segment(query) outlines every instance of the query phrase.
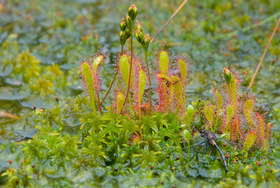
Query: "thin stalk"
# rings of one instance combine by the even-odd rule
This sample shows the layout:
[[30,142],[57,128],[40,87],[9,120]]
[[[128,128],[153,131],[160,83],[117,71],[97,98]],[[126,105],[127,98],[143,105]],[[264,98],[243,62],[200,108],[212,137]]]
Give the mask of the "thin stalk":
[[169,19],[158,32],[151,40],[150,43],[152,43],[160,33],[161,31],[162,33],[162,31],[168,24],[176,15],[187,2],[189,0],[184,0],[183,2],[177,9]]
[[[114,82],[115,81],[118,74],[119,69],[117,69],[114,77],[110,85],[108,90],[107,90],[106,94],[98,108],[101,109],[101,107],[106,98],[111,90],[112,86],[113,86]],[[123,45],[121,45],[121,55],[123,55]]]
[[131,79],[132,67],[133,53],[133,32],[131,28],[131,51],[130,66],[129,79],[128,83],[126,96],[123,104],[121,108],[120,114],[122,111],[122,109],[126,102],[129,94],[130,85]]
[[139,118],[141,121],[141,101],[139,100],[138,108],[139,114]]
[[279,18],[277,23],[271,36],[268,43],[262,56],[257,68],[251,81],[245,96],[248,96],[249,91],[255,79],[258,72],[263,61],[268,49],[273,38],[278,27],[280,22],[280,18]]
[[149,114],[151,111],[151,106],[152,108],[151,99],[152,95],[151,86],[150,74],[149,69],[147,55],[147,49],[144,48],[145,59],[148,73],[149,87],[149,94],[150,92],[149,101]]
[[97,94],[98,103],[99,107],[98,107],[100,111],[101,116],[102,114],[101,105],[98,91],[96,92]]
[[190,138],[188,141],[188,166],[190,162]]

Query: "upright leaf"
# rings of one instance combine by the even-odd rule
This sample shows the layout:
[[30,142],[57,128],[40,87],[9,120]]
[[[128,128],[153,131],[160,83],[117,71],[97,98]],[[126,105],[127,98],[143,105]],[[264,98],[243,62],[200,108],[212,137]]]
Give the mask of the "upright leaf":
[[262,145],[265,139],[265,124],[263,118],[260,114],[257,113],[257,117],[259,124],[258,129],[259,127],[259,134],[261,135],[259,135],[261,139],[261,143]]
[[187,66],[185,62],[184,62],[181,58],[178,62],[181,75],[182,80],[182,84],[184,85],[186,81],[187,75]]
[[250,132],[247,136],[244,143],[244,148],[245,150],[249,150],[253,145],[256,139],[256,134],[254,132]]
[[233,106],[234,113],[237,113],[237,106],[238,106],[236,98],[237,94],[236,96],[236,81],[234,77],[232,75],[231,81],[228,88],[229,88],[228,90],[228,94],[230,101]]
[[120,60],[120,68],[122,76],[125,82],[127,87],[128,87],[129,77],[129,75],[130,65],[128,61],[128,57],[126,55],[122,55],[121,59]]
[[162,74],[167,75],[168,71],[168,67],[169,61],[168,55],[166,51],[162,51],[160,54],[159,61],[160,70],[160,74]]
[[210,126],[212,130],[212,125],[214,117],[214,112],[212,108],[210,107],[212,106],[205,106],[204,111],[204,113],[210,125]]
[[227,110],[227,124],[228,124],[233,116],[233,107],[230,105],[228,105]]
[[93,110],[93,113],[96,114],[95,100],[93,99],[95,99],[94,92],[95,94],[94,87],[94,82],[91,69],[90,68],[87,62],[84,62],[82,65],[82,70],[84,77],[86,81],[86,83],[88,90],[92,106]]
[[[97,81],[98,83],[97,76],[97,70],[99,65],[102,61],[104,57],[101,55],[97,57],[93,60],[92,65],[92,74],[94,82],[94,86],[97,86]],[[98,91],[97,94],[98,96]]]
[[172,76],[171,78],[174,89],[175,94],[177,101],[177,110],[180,110],[178,109],[182,110],[183,108],[184,101],[183,100],[183,92],[181,80],[177,77],[176,76]]
[[245,118],[248,124],[252,127],[254,124],[254,123],[251,117],[251,114],[253,106],[252,100],[247,100],[244,105],[244,109],[243,110]]
[[[171,83],[172,83],[171,77],[170,79],[167,75],[161,74],[157,74],[157,77],[161,79],[162,80],[162,84],[160,100],[161,100],[160,102],[162,106],[166,111],[167,109],[167,108],[171,106],[171,103],[173,99],[173,94],[174,88],[173,90],[173,85],[171,84],[170,85],[168,88],[166,83]],[[168,94],[167,95],[167,90],[170,93]]]
[[141,103],[143,96],[145,88],[146,82],[146,76],[144,71],[142,70],[140,70],[139,75],[139,102]]
[[265,139],[262,146],[262,149],[267,152],[269,151],[269,143],[267,139]]
[[145,88],[146,82],[146,76],[144,71],[142,70],[140,70],[139,75],[139,117],[141,120],[141,103],[143,96]]
[[92,64],[92,68],[93,70],[97,70],[97,69],[99,65],[102,61],[104,57],[101,55],[97,57],[93,60]]
[[117,113],[120,113],[122,107],[125,99],[124,95],[120,92],[118,92],[117,97]]
[[187,121],[188,127],[190,127],[191,121],[192,118],[194,113],[194,109],[192,105],[188,105],[187,110]]

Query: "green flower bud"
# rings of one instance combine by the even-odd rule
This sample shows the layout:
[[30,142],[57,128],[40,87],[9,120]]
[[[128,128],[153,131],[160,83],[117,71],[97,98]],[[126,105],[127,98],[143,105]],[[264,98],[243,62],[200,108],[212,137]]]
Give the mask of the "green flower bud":
[[135,29],[136,31],[137,29],[141,32],[143,33],[143,31],[142,27],[138,21],[137,19]]
[[120,23],[120,27],[121,31],[125,31],[126,27],[126,24],[123,17]]
[[133,22],[130,16],[127,15],[126,18],[126,25],[129,30],[132,30],[133,24]]
[[229,85],[231,81],[232,75],[230,71],[228,70],[230,69],[224,68],[224,75],[226,83]]
[[194,109],[192,105],[188,105],[187,108],[187,113],[190,118],[192,118],[192,117],[194,113]]
[[129,30],[125,30],[124,35],[125,40],[126,40],[130,37],[131,33]]
[[151,39],[149,35],[150,34],[147,34],[144,39],[143,46],[145,49],[148,49]]
[[189,131],[188,130],[184,130],[183,133],[183,135],[188,142],[189,142],[191,136]]
[[133,3],[128,10],[128,11],[129,18],[130,16],[133,22],[137,16],[137,9],[135,5]]
[[125,32],[121,31],[120,34],[120,41],[121,45],[124,45],[126,41],[125,34]]
[[136,38],[139,43],[143,45],[144,39],[144,38],[143,34],[140,30],[136,29],[135,34]]

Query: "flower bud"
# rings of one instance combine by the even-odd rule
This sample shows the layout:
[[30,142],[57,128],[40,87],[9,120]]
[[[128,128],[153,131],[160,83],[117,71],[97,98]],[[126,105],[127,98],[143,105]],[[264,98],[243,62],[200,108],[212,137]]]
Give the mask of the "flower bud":
[[148,49],[151,39],[149,35],[150,34],[147,34],[144,39],[143,46],[145,49]]
[[121,45],[124,45],[126,41],[125,36],[125,34],[122,30],[120,33],[120,41]]
[[143,34],[140,30],[136,29],[135,35],[138,42],[143,45],[144,39],[144,38]]
[[[189,142],[191,136],[189,131],[188,130],[184,130],[183,133],[183,135],[187,141]],[[190,143],[188,143],[188,144],[189,144]]]
[[135,30],[139,29],[138,30],[143,33],[143,30],[141,25],[138,21],[137,19],[135,29]]
[[130,16],[127,15],[126,18],[126,25],[129,30],[132,30],[133,24],[133,22]]
[[120,23],[120,27],[121,31],[125,31],[126,27],[126,24],[123,17]]
[[137,9],[135,5],[133,4],[129,7],[128,12],[129,17],[131,17],[132,21],[135,20],[135,19],[137,15]]
[[187,108],[187,113],[190,118],[192,118],[192,117],[194,113],[194,109],[192,105],[188,105]]
[[225,80],[228,85],[230,84],[232,75],[230,71],[228,70],[230,69],[224,68],[224,74]]
[[125,30],[124,35],[125,40],[126,40],[130,37],[131,33],[129,30]]

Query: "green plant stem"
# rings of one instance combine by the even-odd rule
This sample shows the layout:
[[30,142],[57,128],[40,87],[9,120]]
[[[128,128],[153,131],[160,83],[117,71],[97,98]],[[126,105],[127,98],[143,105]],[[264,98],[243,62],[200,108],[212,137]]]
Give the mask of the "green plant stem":
[[[111,90],[112,86],[113,86],[114,82],[115,81],[118,74],[119,69],[117,69],[114,77],[109,87],[109,88],[106,93],[101,103],[98,108],[99,108],[102,113],[101,108],[101,107],[106,98]],[[123,55],[123,45],[121,45],[121,55]]]
[[126,102],[129,94],[130,85],[131,79],[132,69],[133,53],[133,32],[131,28],[131,53],[130,64],[129,79],[128,83],[126,96],[123,104],[121,108],[120,113],[122,112],[122,109]]
[[98,102],[99,107],[98,107],[100,111],[101,116],[102,114],[101,105],[98,91],[96,91]]
[[188,140],[188,164],[189,166],[190,158],[190,140]]
[[141,121],[141,101],[139,100],[138,108],[139,114],[139,118]]
[[152,93],[151,88],[151,84],[150,75],[148,63],[147,53],[147,49],[145,47],[144,49],[145,59],[148,73],[149,87],[149,94],[150,92],[149,99],[149,114],[151,111],[152,106],[151,101]]

